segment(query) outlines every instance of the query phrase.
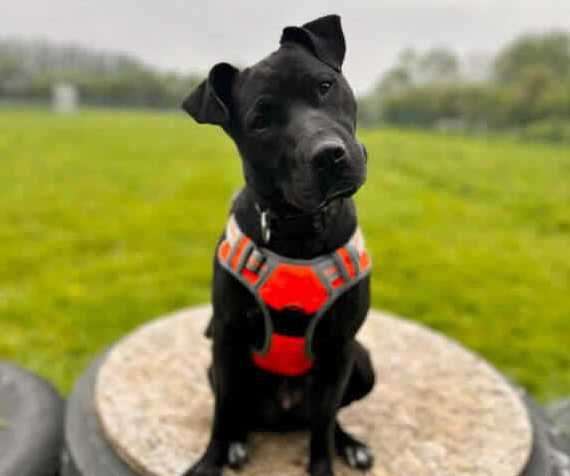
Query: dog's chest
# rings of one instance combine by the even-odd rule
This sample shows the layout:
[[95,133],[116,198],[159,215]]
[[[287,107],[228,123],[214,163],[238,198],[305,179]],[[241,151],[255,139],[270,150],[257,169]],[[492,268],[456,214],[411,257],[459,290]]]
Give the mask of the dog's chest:
[[226,230],[225,239],[220,243],[217,253],[218,262],[227,272],[240,282],[251,292],[259,309],[259,322],[263,323],[263,329],[252,351],[252,360],[257,367],[271,373],[288,377],[306,376],[313,366],[313,340],[317,325],[338,298],[370,273],[371,262],[364,245],[361,233],[358,229],[346,244],[329,254],[309,260],[297,260],[278,255],[270,250],[258,246],[241,231],[234,216],[231,216]]

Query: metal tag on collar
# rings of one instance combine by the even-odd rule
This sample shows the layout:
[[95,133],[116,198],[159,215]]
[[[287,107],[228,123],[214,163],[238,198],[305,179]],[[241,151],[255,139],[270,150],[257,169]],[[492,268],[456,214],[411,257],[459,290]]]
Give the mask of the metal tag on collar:
[[268,212],[269,211],[265,210],[264,211],[260,211],[260,218],[261,232],[262,238],[265,244],[269,243],[269,242],[271,238],[271,231],[268,216]]

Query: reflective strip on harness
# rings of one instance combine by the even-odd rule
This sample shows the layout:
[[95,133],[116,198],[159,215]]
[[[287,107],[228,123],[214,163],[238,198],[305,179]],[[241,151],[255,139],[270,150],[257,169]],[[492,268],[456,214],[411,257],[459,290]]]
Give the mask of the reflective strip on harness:
[[[257,246],[239,228],[233,214],[228,223],[224,240],[219,245],[217,255],[219,263],[231,274],[239,280],[253,293],[261,307],[266,320],[266,342],[262,351],[254,351],[252,357],[254,364],[265,371],[286,376],[298,376],[306,374],[313,366],[311,347],[311,340],[315,326],[325,312],[339,296],[345,292],[357,282],[369,274],[371,269],[371,260],[365,248],[361,232],[358,228],[347,244],[328,255],[309,260],[297,260],[289,259]],[[284,335],[273,332],[270,311],[295,310],[311,317],[305,336],[299,337]]]

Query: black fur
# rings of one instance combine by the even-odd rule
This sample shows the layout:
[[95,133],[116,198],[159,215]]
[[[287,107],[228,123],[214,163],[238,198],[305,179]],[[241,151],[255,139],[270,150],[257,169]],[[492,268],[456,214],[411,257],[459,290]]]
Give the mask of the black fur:
[[[277,253],[293,258],[308,259],[331,252],[347,242],[357,227],[356,210],[351,196],[364,183],[366,174],[366,154],[364,148],[355,138],[356,104],[353,93],[341,72],[346,49],[339,17],[332,15],[315,20],[300,27],[289,27],[284,30],[279,49],[252,67],[240,71],[225,62],[213,67],[208,78],[183,102],[183,108],[198,122],[220,125],[235,142],[241,156],[246,184],[235,200],[232,208],[241,229],[257,243]],[[310,432],[309,473],[313,476],[331,476],[333,449],[353,467],[367,469],[372,465],[372,455],[366,446],[344,431],[336,419],[338,409],[365,396],[373,388],[374,376],[368,352],[354,339],[369,309],[369,278],[364,279],[339,298],[319,323],[314,342],[315,366],[307,376],[295,378],[278,377],[259,370],[251,362],[251,348],[262,339],[264,331],[259,309],[252,295],[214,260],[213,295],[213,318],[208,330],[213,339],[213,363],[208,375],[215,395],[215,411],[210,443],[201,459],[184,474],[220,476],[225,464],[238,468],[247,462],[247,436],[250,431],[261,428],[279,431],[307,427]],[[284,312],[273,315],[276,324],[294,334],[293,320]],[[271,233],[270,241],[265,243],[260,224],[260,210],[268,214]]]
[[337,71],[341,71],[346,51],[345,41],[339,17],[335,15],[330,15],[308,23],[300,27],[288,27],[284,29],[281,39],[281,44],[289,42],[298,43],[304,45],[319,59]]

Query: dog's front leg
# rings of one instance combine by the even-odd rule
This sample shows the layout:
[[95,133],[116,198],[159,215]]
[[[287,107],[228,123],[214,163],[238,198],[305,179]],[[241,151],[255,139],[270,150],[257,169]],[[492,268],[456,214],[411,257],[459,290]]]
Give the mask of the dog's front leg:
[[190,470],[186,472],[184,476],[221,476],[224,464],[228,464],[235,468],[241,467],[247,460],[246,440],[247,434],[248,403],[247,392],[250,387],[248,381],[251,370],[249,362],[249,349],[246,339],[239,334],[239,330],[231,329],[226,325],[220,323],[217,327],[215,322],[213,349],[213,383],[215,398],[214,417],[210,441],[205,452],[201,458]]
[[317,354],[318,358],[315,364],[310,396],[311,414],[310,439],[309,472],[310,476],[333,476],[332,461],[334,442],[334,431],[337,412],[352,368],[354,355],[352,341],[335,345],[329,344]]

